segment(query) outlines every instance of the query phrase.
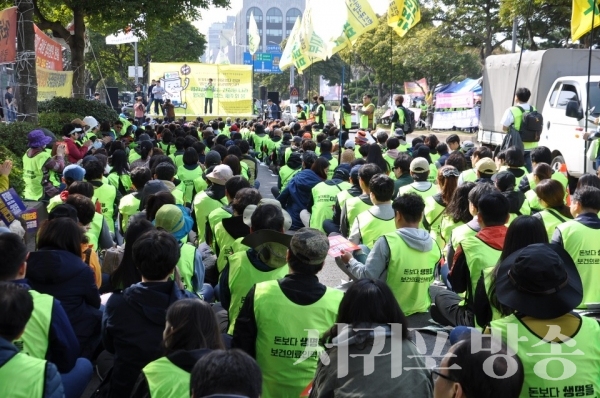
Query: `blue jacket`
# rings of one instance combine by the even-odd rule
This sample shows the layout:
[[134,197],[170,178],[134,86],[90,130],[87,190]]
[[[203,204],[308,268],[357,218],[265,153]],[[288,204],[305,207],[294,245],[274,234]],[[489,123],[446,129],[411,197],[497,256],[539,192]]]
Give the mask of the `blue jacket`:
[[[55,365],[49,362],[46,362],[46,368],[44,378],[45,378],[43,398],[64,398],[64,391],[60,375],[57,370]],[[0,367],[1,367],[12,358],[19,353],[19,352],[16,346],[10,342],[0,337]],[[24,386],[28,380],[19,380],[17,381],[13,381]],[[26,354],[18,354],[22,356]]]
[[114,354],[114,365],[110,382],[110,397],[129,397],[142,368],[152,361],[158,359],[161,355],[160,345],[163,339],[163,333],[166,321],[166,311],[171,304],[180,299],[187,298],[199,298],[192,293],[179,289],[173,281],[165,282],[140,282],[122,291],[118,291],[112,294],[107,303],[102,322],[102,339],[105,349],[109,352]]
[[312,196],[312,188],[323,181],[315,172],[309,169],[304,169],[295,175],[284,190],[277,199],[278,199],[284,209],[288,211],[292,219],[292,229],[298,229],[304,227],[304,226],[300,218],[300,212],[305,209],[307,209]]
[[28,260],[27,277],[29,284],[34,290],[51,295],[60,301],[68,317],[79,342],[81,350],[80,355],[89,358],[96,349],[99,342],[102,313],[100,309],[100,296],[95,281],[95,276],[90,267],[83,262],[81,258],[69,252],[62,250],[54,250],[50,248],[43,248],[35,252],[30,253]]
[[[54,299],[52,309],[50,329],[48,335],[48,348],[46,356],[46,360],[55,364],[60,373],[67,373],[74,367],[80,351],[80,347],[77,338],[66,313],[61,304],[58,300]],[[12,281],[28,289],[31,289],[26,280],[17,280]]]

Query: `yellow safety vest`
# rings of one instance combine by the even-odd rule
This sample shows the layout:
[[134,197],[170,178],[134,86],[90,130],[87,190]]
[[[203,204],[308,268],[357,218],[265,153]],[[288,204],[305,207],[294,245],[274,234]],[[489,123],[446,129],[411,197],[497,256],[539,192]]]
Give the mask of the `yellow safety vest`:
[[358,215],[364,211],[368,210],[372,205],[365,203],[359,196],[351,198],[348,198],[345,203],[346,211],[346,215],[349,227],[352,227],[354,221]]
[[386,234],[396,231],[395,218],[387,219],[381,219],[372,214],[373,208],[370,208],[362,212],[356,217],[355,222],[356,223],[361,235],[361,243],[368,247],[370,249],[372,249],[377,239]]
[[42,185],[43,179],[43,166],[51,156],[46,152],[43,151],[30,158],[26,153],[23,157],[23,176],[22,176],[25,186],[23,193],[23,198],[35,201],[41,199],[44,195],[44,189]]
[[162,357],[146,365],[142,370],[148,383],[150,397],[157,398],[177,398],[188,397],[190,392],[189,388],[191,376],[188,372],[182,369],[173,363],[166,357]]
[[17,340],[13,342],[23,353],[39,359],[45,359],[49,344],[49,337],[54,299],[52,296],[32,290],[29,291],[33,299],[34,307],[32,314],[26,325],[23,335]]
[[[374,113],[375,112],[372,113],[368,115],[366,114],[361,114],[360,121],[360,128],[363,129],[373,129]],[[372,108],[374,111],[375,105],[371,103],[364,108]]]
[[211,211],[224,205],[227,205],[227,200],[225,196],[220,200],[213,199],[206,194],[206,192],[200,192],[195,196],[193,203],[194,213],[196,218],[198,233],[198,243],[201,243],[205,241],[205,227],[207,218]]
[[313,203],[310,221],[310,227],[324,232],[323,223],[326,219],[331,219],[333,216],[333,210],[337,196],[339,192],[350,188],[351,184],[347,182],[342,182],[338,184],[333,184],[325,182],[318,183],[312,190]]
[[15,398],[40,398],[44,396],[45,391],[46,361],[22,353],[18,353],[0,367],[0,397]]
[[103,183],[99,186],[94,188],[94,194],[97,198],[101,205],[102,210],[102,214],[106,221],[111,232],[114,233],[114,206],[116,195],[117,190],[110,184]]
[[471,285],[470,290],[466,292],[467,297],[473,299],[475,288],[483,270],[487,268],[492,268],[496,265],[501,254],[501,250],[496,250],[476,236],[465,238],[460,244],[462,247],[470,274]]
[[201,177],[203,173],[201,167],[199,166],[192,170],[188,170],[184,165],[178,168],[177,174],[177,178],[181,181],[180,187],[183,188],[183,199],[184,203],[191,203],[193,199],[194,187],[194,182],[197,178]]

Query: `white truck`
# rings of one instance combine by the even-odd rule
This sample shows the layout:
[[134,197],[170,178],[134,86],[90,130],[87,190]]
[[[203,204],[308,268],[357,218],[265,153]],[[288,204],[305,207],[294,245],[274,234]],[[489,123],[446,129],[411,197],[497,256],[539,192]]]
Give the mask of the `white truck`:
[[[597,126],[593,122],[600,114],[600,50],[592,51],[590,84],[587,77],[589,50],[567,49],[551,49],[542,51],[529,51],[523,53],[516,87],[527,87],[531,92],[530,103],[543,115],[544,125],[539,144],[549,148],[553,156],[552,167],[558,171],[564,163],[570,176],[576,178],[586,173],[593,172],[592,163],[585,154],[589,146],[588,137],[595,138]],[[496,146],[501,144],[504,137],[501,121],[504,112],[512,105],[519,61],[519,53],[489,56],[485,62],[482,87],[483,89],[478,140],[481,144]]]

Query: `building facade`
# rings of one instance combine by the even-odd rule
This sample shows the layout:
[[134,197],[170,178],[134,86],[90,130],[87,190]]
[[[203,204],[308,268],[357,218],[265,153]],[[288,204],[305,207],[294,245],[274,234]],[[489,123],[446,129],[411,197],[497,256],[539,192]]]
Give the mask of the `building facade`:
[[206,51],[203,57],[203,62],[210,63],[214,63],[218,55],[220,49],[223,49],[226,55],[229,55],[230,63],[234,63],[234,53],[232,48],[230,52],[228,47],[232,47],[228,43],[232,37],[236,19],[236,16],[227,16],[226,22],[220,22],[211,24],[208,30]]
[[235,18],[235,58],[234,63],[239,64],[243,63],[243,53],[247,51],[248,41],[248,31],[250,15],[253,14],[257,24],[261,38],[261,40],[258,52],[281,52],[278,48],[283,40],[289,36],[297,18],[301,16],[305,8],[305,0],[244,0],[243,7],[238,13]]

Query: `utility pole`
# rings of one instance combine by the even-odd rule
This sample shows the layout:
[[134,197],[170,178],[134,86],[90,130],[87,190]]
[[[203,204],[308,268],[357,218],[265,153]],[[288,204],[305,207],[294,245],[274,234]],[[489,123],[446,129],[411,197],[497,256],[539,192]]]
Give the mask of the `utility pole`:
[[34,13],[34,6],[32,0],[17,0],[17,49],[16,72],[18,83],[17,104],[17,120],[26,122],[37,123],[38,116],[36,63],[35,52],[35,34],[33,25]]

